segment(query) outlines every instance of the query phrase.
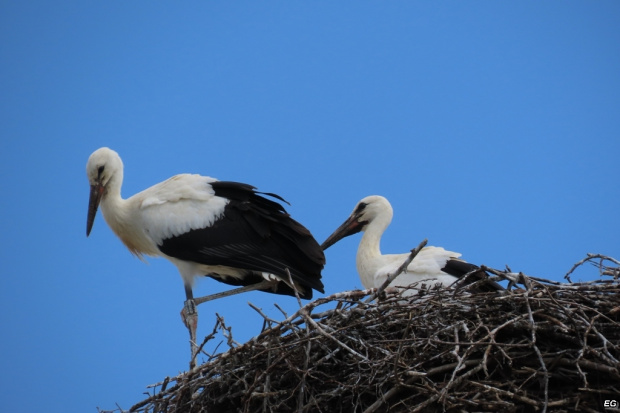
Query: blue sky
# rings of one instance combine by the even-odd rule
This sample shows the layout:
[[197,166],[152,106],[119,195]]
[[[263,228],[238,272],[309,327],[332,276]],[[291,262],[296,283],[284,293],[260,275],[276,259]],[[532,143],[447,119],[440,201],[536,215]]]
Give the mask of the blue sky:
[[[89,239],[85,235],[88,184],[84,168],[91,151],[106,145],[118,151],[125,163],[125,198],[176,173],[190,172],[253,184],[263,191],[279,193],[291,203],[288,211],[322,241],[346,218],[358,200],[370,194],[385,195],[392,203],[396,215],[382,242],[383,252],[406,252],[427,237],[430,244],[461,252],[468,261],[558,280],[589,251],[620,258],[618,206],[620,199],[620,4],[616,1],[428,2],[323,2],[165,2],[128,1],[1,2],[0,7],[0,115],[2,195],[0,205],[3,274],[1,282],[0,400],[5,411],[91,411],[129,407],[144,398],[145,387],[188,368],[187,333],[179,317],[185,295],[176,267],[162,259],[151,259],[148,266],[131,256],[99,215]],[[293,298],[251,292],[200,307],[199,336],[210,333],[218,312],[233,329],[234,338],[242,343],[259,332],[263,321],[247,304],[248,300],[280,320],[275,302],[292,313],[298,306]],[[328,250],[324,279],[327,294],[361,287],[354,261],[359,237],[351,237]],[[196,296],[226,289],[209,279],[198,284]],[[586,266],[574,279],[595,279],[596,269]]]

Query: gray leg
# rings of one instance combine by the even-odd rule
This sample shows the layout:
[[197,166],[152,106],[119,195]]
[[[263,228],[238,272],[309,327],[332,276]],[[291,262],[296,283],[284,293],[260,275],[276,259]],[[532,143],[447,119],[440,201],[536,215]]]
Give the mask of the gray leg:
[[196,334],[198,319],[198,314],[191,287],[185,285],[186,299],[184,303],[184,307],[181,312],[181,317],[184,324],[188,329],[190,336],[190,348],[191,352],[190,369],[194,368],[196,364],[197,349],[196,338]]
[[238,294],[250,291],[269,288],[273,287],[280,281],[274,280],[264,280],[259,283],[242,287],[237,288],[219,293],[214,294],[197,298],[194,301],[196,306],[205,302]]
[[194,299],[191,287],[185,285],[186,299],[181,315],[183,322],[188,329],[190,336],[191,356],[190,369],[195,368],[198,348],[196,342],[196,334],[198,318],[197,306],[205,302],[238,294],[245,292],[276,287],[278,280],[265,280],[259,283],[230,290]]

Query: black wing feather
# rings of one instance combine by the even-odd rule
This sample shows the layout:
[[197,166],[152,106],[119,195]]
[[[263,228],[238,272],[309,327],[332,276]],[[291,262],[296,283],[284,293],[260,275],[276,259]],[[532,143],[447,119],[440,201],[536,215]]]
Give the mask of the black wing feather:
[[465,281],[469,284],[482,280],[486,280],[478,287],[482,291],[489,292],[504,289],[497,283],[488,279],[488,274],[476,265],[460,260],[453,259],[448,261],[442,271],[458,278],[463,278],[467,273],[473,272],[470,278]]
[[[233,285],[251,285],[263,280],[262,276],[252,272],[265,272],[273,274],[282,279],[288,279],[285,269],[289,269],[292,279],[303,287],[304,291],[299,291],[301,298],[311,298],[313,289],[324,293],[324,287],[321,281],[321,271],[325,263],[324,255],[319,245],[308,230],[296,221],[292,219],[280,204],[262,196],[267,195],[286,202],[277,195],[257,192],[251,185],[226,181],[217,181],[210,184],[216,196],[228,198],[229,202],[226,206],[222,217],[207,228],[193,230],[179,236],[163,240],[159,248],[163,253],[179,259],[207,265],[220,265],[246,270],[246,276],[240,279],[232,277],[222,277],[215,274],[205,274],[223,282]],[[294,291],[286,284],[281,282],[274,293],[294,295]]]

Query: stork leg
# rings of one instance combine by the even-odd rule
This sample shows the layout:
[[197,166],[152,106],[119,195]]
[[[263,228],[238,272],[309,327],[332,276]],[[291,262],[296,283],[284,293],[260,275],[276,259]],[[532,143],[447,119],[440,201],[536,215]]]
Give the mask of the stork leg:
[[190,369],[195,368],[198,349],[196,341],[196,334],[198,319],[197,305],[210,301],[250,291],[271,288],[275,287],[279,281],[277,280],[264,280],[259,283],[246,286],[194,299],[192,290],[190,286],[185,286],[186,298],[183,308],[181,312],[181,317],[190,334],[191,357],[190,364]]
[[194,368],[196,364],[197,350],[196,337],[196,333],[198,321],[198,314],[192,290],[190,286],[185,286],[186,297],[186,301],[184,302],[184,306],[181,312],[181,317],[185,326],[187,327],[190,337],[190,348],[191,352],[190,369]]
[[274,287],[279,281],[275,280],[264,280],[259,283],[241,287],[226,291],[206,296],[201,297],[194,299],[195,304],[196,306],[205,302],[211,301],[217,299],[239,294],[245,292],[263,289],[270,288]]

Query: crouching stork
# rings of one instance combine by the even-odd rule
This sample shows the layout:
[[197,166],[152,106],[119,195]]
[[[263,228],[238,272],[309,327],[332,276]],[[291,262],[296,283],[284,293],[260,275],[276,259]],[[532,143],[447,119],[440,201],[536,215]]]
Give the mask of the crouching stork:
[[[336,229],[322,244],[323,250],[328,248],[343,238],[362,231],[363,235],[358,248],[356,259],[357,270],[364,288],[379,288],[386,280],[389,275],[395,273],[408,257],[410,253],[398,254],[382,254],[380,248],[381,237],[393,218],[393,210],[388,200],[384,197],[375,195],[367,197],[358,202],[349,218]],[[404,272],[397,277],[389,286],[394,287],[408,287],[412,285],[419,287],[410,288],[403,291],[404,296],[415,294],[421,286],[425,285],[431,287],[439,285],[447,287],[453,284],[460,278],[469,274],[474,276],[467,279],[470,283],[487,277],[486,273],[477,266],[460,259],[461,254],[438,247],[429,246],[422,249],[409,264]],[[481,290],[487,291],[502,290],[501,286],[493,281],[487,280],[479,286]]]

